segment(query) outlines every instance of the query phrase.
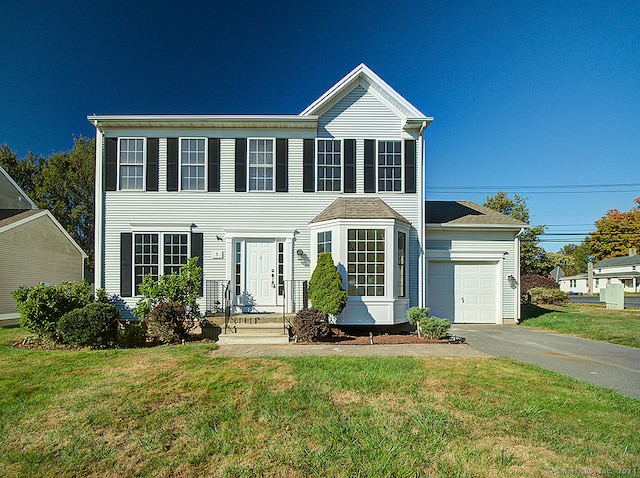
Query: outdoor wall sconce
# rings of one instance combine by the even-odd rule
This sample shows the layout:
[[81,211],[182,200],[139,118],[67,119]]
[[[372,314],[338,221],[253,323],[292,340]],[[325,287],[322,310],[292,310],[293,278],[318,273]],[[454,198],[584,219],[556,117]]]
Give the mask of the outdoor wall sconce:
[[508,281],[510,285],[512,288],[516,288],[517,284],[517,282],[514,276],[513,275],[509,275],[508,277]]
[[304,251],[301,249],[297,249],[296,254],[299,257],[303,257],[304,255]]

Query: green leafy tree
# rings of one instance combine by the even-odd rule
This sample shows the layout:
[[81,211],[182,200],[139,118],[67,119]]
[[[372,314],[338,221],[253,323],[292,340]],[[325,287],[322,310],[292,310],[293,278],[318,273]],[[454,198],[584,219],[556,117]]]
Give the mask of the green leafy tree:
[[342,312],[346,305],[347,299],[347,294],[342,285],[342,279],[338,270],[334,263],[330,253],[326,252],[319,255],[317,264],[312,274],[309,284],[309,295],[313,307],[330,315],[338,315]]
[[28,152],[27,156],[23,158],[18,158],[16,153],[12,152],[6,143],[0,146],[0,165],[12,178],[31,199],[35,202],[35,185],[39,174],[45,161],[31,152]]
[[74,139],[74,145],[71,150],[50,155],[37,178],[35,186],[35,202],[39,207],[49,209],[60,223],[89,256],[87,260],[87,270],[93,270],[94,233],[94,204],[95,140],[82,136]]
[[199,308],[197,302],[200,292],[202,277],[202,269],[198,264],[198,257],[193,257],[183,266],[178,274],[163,275],[154,281],[149,275],[145,276],[139,287],[139,292],[142,297],[138,302],[133,312],[140,320],[145,320],[153,309],[162,303],[175,303],[186,308],[186,317],[191,320],[199,319]]
[[[540,235],[544,233],[545,226],[539,226],[531,227],[520,236],[520,256],[521,274],[533,273],[536,274],[547,274],[552,268],[546,256],[546,251],[539,245],[540,239]],[[528,199],[517,194],[510,198],[506,192],[500,191],[494,195],[487,197],[484,206],[528,224],[530,223],[530,213],[526,202]]]
[[[547,253],[555,267],[555,265],[560,265],[568,276],[576,275],[578,274],[587,272],[588,263],[592,258],[590,248],[588,244],[585,242],[579,245],[573,244],[568,244],[564,246],[556,253]],[[566,264],[566,269],[564,264]]]
[[609,210],[604,216],[595,222],[596,231],[591,233],[585,241],[589,248],[595,260],[598,261],[610,257],[615,257],[627,255],[630,248],[634,247],[640,251],[640,198],[636,198],[634,201],[637,205],[628,212],[621,212],[616,209]]

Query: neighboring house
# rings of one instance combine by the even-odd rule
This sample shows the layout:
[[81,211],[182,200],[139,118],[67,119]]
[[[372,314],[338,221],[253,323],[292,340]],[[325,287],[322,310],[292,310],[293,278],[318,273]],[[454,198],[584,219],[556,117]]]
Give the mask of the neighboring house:
[[[358,66],[298,115],[220,116],[193,115],[91,116],[87,118],[96,128],[96,285],[122,297],[124,306],[133,307],[139,299],[138,288],[146,273],[153,277],[178,270],[192,255],[200,258],[204,276],[202,310],[217,310],[229,296],[233,310],[293,312],[306,305],[306,286],[321,251],[331,252],[341,274],[349,297],[347,307],[337,319],[340,324],[395,324],[405,322],[409,306],[427,306],[427,265],[425,259],[424,132],[433,119],[423,114],[363,64]],[[499,249],[506,240],[501,228],[487,224],[477,230],[485,239],[471,260],[488,260],[496,270],[513,274],[517,289],[518,268],[504,264],[504,252],[485,254],[484,247],[494,238]],[[518,316],[508,299],[506,307],[497,303],[493,323]],[[508,298],[496,275],[496,301]],[[516,264],[518,252],[509,252]],[[458,233],[452,229],[449,240]]]
[[427,302],[431,315],[449,318],[461,323],[491,323],[518,322],[520,318],[519,251],[519,236],[527,224],[499,213],[489,208],[467,201],[426,201],[426,220]]
[[87,256],[73,239],[69,235],[48,210],[39,210],[33,202],[12,179],[4,169],[0,168],[0,322],[18,318],[15,301],[10,293],[23,285],[33,286],[42,283],[57,284],[67,281],[83,279],[84,261]]
[[563,277],[558,280],[559,286],[562,291],[572,294],[586,294],[590,293],[588,277],[588,273],[584,273],[572,276],[567,276]]
[[594,288],[594,292],[599,292],[599,290],[606,287],[608,283],[619,284],[624,284],[624,292],[640,292],[640,258],[635,248],[631,248],[628,256],[607,258],[593,265]]

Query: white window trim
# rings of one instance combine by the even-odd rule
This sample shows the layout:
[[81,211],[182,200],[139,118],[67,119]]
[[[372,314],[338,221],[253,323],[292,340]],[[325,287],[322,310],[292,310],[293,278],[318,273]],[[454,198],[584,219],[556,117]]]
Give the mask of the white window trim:
[[[276,188],[276,152],[277,142],[275,137],[248,137],[246,143],[246,172],[245,170],[246,178],[246,191],[252,193],[266,193],[275,192]],[[272,189],[266,189],[250,190],[250,171],[251,167],[250,162],[250,142],[253,140],[267,140],[272,141],[273,147],[272,176]]]
[[[316,138],[315,149],[315,172],[314,170],[315,178],[315,188],[316,192],[321,194],[328,193],[342,193],[344,190],[344,138]],[[332,191],[323,190],[319,190],[318,185],[319,176],[318,173],[319,166],[318,161],[319,150],[318,143],[321,141],[340,141],[340,189]]]
[[[403,139],[377,139],[376,144],[374,160],[375,170],[376,191],[380,193],[399,194],[404,194],[405,186],[405,147]],[[401,175],[401,183],[399,191],[394,191],[380,190],[378,186],[379,186],[379,175],[380,167],[378,164],[378,159],[379,143],[382,142],[400,142],[400,149],[401,163],[400,167]]]
[[[178,137],[178,185],[179,191],[192,192],[200,193],[201,192],[207,192],[208,176],[208,137],[199,137],[189,136],[187,137]],[[192,140],[190,139],[200,140],[204,140],[204,185],[203,189],[182,189],[182,140]]]
[[[147,137],[127,137],[118,137],[117,146],[117,181],[116,190],[119,191],[131,191],[129,192],[145,191],[146,189],[147,154]],[[139,189],[121,189],[121,164],[120,160],[121,144],[121,140],[143,140],[143,161],[142,166],[143,170],[142,181],[142,187]]]
[[141,234],[154,234],[158,236],[158,278],[164,274],[164,235],[171,235],[178,234],[187,236],[187,259],[191,258],[191,234],[182,228],[177,229],[163,230],[163,232],[159,232],[158,230],[136,229],[132,231],[133,236],[131,264],[132,264],[132,297],[143,297],[136,294],[136,267],[137,265],[135,261],[135,236]]

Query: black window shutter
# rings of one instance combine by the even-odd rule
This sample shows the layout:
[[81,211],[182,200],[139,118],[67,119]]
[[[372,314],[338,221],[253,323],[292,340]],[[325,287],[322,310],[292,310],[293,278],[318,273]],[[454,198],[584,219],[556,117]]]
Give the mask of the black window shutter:
[[132,297],[132,257],[133,236],[132,233],[121,233],[120,260],[120,297]]
[[220,192],[220,138],[208,138],[208,192]]
[[276,139],[276,192],[288,192],[288,139]]
[[158,191],[158,165],[159,143],[159,138],[147,138],[146,179],[146,191]]
[[167,138],[167,191],[178,191],[178,138]]
[[106,159],[105,164],[106,168],[105,173],[105,191],[115,191],[117,183],[117,138],[106,138]]
[[412,140],[405,140],[404,144],[405,146],[405,193],[416,193],[416,184],[417,180],[416,175],[416,141]]
[[235,192],[245,192],[247,189],[247,159],[246,157],[247,153],[246,138],[237,138],[235,145]]
[[346,139],[343,141],[344,145],[344,193],[356,193],[356,141],[353,139]]
[[315,192],[315,139],[304,139],[303,144],[303,192]]
[[[191,257],[198,257],[197,265],[201,268],[203,267],[203,233],[191,232]],[[200,288],[199,293],[202,298],[203,295],[203,280],[201,280]]]
[[375,162],[375,140],[365,139],[364,142],[364,189],[365,193],[376,193]]

